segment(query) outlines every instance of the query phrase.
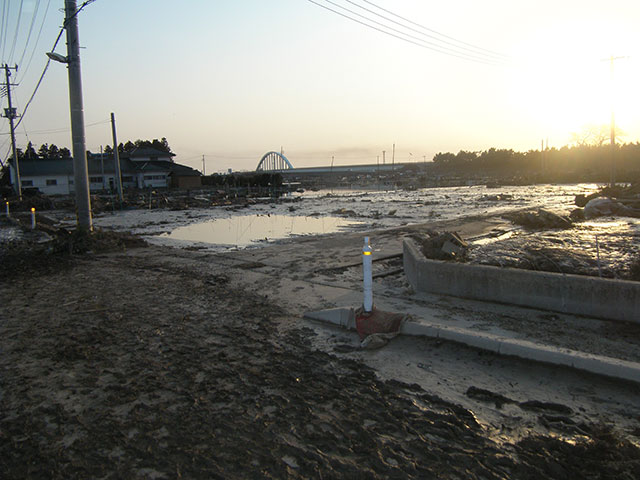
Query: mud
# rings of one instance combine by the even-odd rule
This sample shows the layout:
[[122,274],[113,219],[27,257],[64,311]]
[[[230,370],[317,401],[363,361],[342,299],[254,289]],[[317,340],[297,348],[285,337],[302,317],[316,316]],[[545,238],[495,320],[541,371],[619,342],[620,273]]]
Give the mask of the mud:
[[601,219],[596,221],[575,223],[569,228],[532,231],[514,228],[508,237],[474,246],[467,252],[467,258],[472,263],[553,272],[567,274],[574,274],[633,280],[640,280],[638,265],[640,258],[640,221],[631,218],[618,217]]
[[[460,478],[481,479],[532,478],[638,478],[640,474],[640,449],[613,429],[574,421],[572,413],[535,398],[522,401],[549,426],[549,435],[534,435],[498,442],[473,412],[417,385],[392,379],[384,380],[362,362],[315,349],[315,330],[303,327],[276,297],[266,297],[259,288],[241,287],[232,281],[229,268],[199,269],[168,262],[172,251],[153,247],[100,254],[70,255],[67,269],[42,275],[27,273],[0,284],[3,295],[0,319],[0,478]],[[257,268],[249,257],[237,270]],[[580,429],[566,431],[573,421]],[[184,258],[197,254],[182,251]]]

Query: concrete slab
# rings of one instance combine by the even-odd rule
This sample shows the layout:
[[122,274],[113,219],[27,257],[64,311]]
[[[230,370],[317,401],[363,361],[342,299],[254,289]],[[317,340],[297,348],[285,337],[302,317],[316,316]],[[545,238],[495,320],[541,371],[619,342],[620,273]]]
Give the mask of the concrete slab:
[[352,308],[335,308],[318,311],[305,312],[304,317],[309,319],[322,321],[341,326],[348,329],[355,329],[355,310]]
[[[595,374],[618,379],[640,383],[640,363],[626,361],[603,356],[593,355],[562,348],[538,344],[532,342],[499,336],[461,328],[430,324],[419,321],[404,321],[400,333],[404,335],[421,336],[446,340],[502,355],[513,356],[526,360],[573,368]],[[303,317],[339,325],[351,330],[355,330],[355,309],[351,307],[336,308],[305,313]]]
[[591,277],[581,275],[563,274],[481,265],[476,265],[427,259],[422,253],[417,243],[412,238],[405,238],[403,245],[403,260],[405,275],[415,291],[529,307],[571,314],[588,316],[612,320],[634,322],[640,323],[640,282]]

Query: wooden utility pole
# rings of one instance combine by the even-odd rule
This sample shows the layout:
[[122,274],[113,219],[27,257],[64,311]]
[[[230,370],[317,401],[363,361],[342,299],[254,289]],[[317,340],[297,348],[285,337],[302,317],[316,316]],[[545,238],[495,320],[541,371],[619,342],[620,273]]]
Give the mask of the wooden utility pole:
[[206,175],[205,170],[205,156],[203,153],[202,158],[202,175],[204,176]]
[[81,69],[79,49],[79,38],[76,0],[65,0],[65,25],[67,41],[67,55],[72,141],[74,172],[74,178],[78,228],[92,231],[92,226],[90,196],[86,150],[82,89]]
[[[15,138],[15,133],[14,120],[17,116],[16,109],[12,107],[11,86],[10,78],[11,74],[10,72],[11,68],[6,63],[3,67],[5,70],[6,85],[8,101],[8,108],[5,109],[5,117],[8,118],[10,126],[10,133],[12,145],[12,152],[15,165],[15,169],[16,173],[15,177],[16,183],[16,192],[18,195],[19,200],[22,200],[22,192],[20,175],[19,162]],[[12,68],[17,71],[17,65]]]

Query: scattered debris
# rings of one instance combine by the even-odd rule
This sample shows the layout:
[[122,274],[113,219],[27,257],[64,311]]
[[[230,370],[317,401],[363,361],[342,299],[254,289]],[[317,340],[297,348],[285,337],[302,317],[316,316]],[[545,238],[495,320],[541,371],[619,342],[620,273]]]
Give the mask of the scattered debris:
[[479,199],[482,201],[492,201],[490,202],[504,201],[513,200],[513,195],[509,194],[503,194],[489,195],[485,194]]
[[552,229],[557,228],[564,229],[572,227],[572,221],[569,217],[562,215],[541,208],[536,211],[532,211],[516,212],[508,216],[513,223],[529,228],[536,229]]
[[445,232],[441,234],[434,232],[427,232],[428,237],[416,236],[412,237],[422,246],[422,251],[426,258],[442,260],[463,260],[466,256],[469,246],[456,232]]
[[640,209],[627,206],[622,203],[612,199],[599,197],[588,201],[584,208],[584,215],[586,219],[590,219],[602,216],[626,216],[640,218]]

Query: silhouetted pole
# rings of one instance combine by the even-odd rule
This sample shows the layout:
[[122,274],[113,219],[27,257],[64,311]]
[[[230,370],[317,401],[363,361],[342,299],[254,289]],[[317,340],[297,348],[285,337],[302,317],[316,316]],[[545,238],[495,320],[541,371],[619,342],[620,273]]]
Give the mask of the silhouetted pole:
[[[10,74],[10,68],[6,63],[4,66],[6,78],[6,84],[8,100],[8,107],[5,111],[5,117],[8,118],[10,126],[10,131],[12,146],[12,152],[15,163],[16,179],[16,192],[18,195],[19,200],[22,200],[22,192],[18,157],[15,136],[14,120],[16,116],[16,112],[12,105]],[[17,71],[17,65],[13,68]]]
[[610,126],[611,164],[611,174],[610,187],[613,189],[615,185],[616,168],[615,165],[615,133],[614,94],[613,95],[614,87],[614,57],[613,54],[610,58],[610,73],[612,93],[611,104],[611,122]]
[[392,172],[394,171],[395,157],[395,142],[392,146]]
[[121,172],[119,153],[117,140],[115,120],[115,116],[113,112],[111,114],[112,134],[114,146],[113,149],[114,153],[115,171],[117,189],[120,202],[122,205],[123,199],[123,192]]
[[65,0],[65,25],[67,40],[67,50],[71,124],[76,205],[78,213],[78,229],[92,230],[92,225],[88,171],[86,152],[82,89],[81,70],[79,50],[78,22],[76,0]]
[[614,76],[614,64],[615,60],[627,58],[622,56],[615,57],[612,54],[609,59],[610,63],[611,103],[611,122],[610,126],[611,166],[611,177],[610,186],[612,189],[615,185],[616,168],[615,163],[615,155],[616,151],[615,144],[615,116],[614,112],[615,108],[614,91],[615,93]]

